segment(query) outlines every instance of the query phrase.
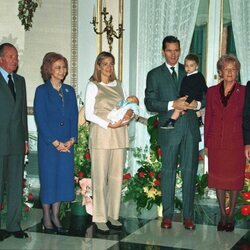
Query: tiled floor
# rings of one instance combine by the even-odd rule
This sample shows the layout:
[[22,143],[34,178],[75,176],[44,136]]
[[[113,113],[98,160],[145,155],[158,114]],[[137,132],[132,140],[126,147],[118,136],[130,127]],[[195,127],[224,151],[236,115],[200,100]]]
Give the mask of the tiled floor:
[[181,222],[174,221],[172,229],[168,230],[160,229],[161,218],[151,219],[141,219],[137,217],[129,218],[121,218],[123,225],[122,231],[111,230],[109,235],[104,235],[97,233],[95,227],[91,222],[91,216],[72,216],[69,213],[63,221],[64,225],[69,228],[69,233],[65,235],[47,234],[42,231],[41,222],[41,209],[32,209],[28,219],[22,222],[23,229],[26,229],[30,237],[27,239],[16,239],[12,236],[0,243],[0,249],[19,249],[17,250],[26,249],[44,250],[51,249],[69,250],[74,249],[91,249],[96,250],[109,249],[113,250],[128,249],[186,249],[213,250],[242,249],[246,250],[250,249],[250,233],[246,227],[239,224],[234,232],[217,232],[215,225],[200,224],[196,224],[196,230],[193,231],[185,230]]
[[[39,208],[39,202],[35,201],[35,208],[31,209],[28,219],[22,221],[22,228],[26,230],[30,237],[27,239],[17,239],[12,236],[0,243],[0,249],[9,250],[22,250],[26,249],[41,250],[73,250],[84,249],[99,250],[107,249],[114,250],[172,250],[190,249],[205,250],[250,250],[250,223],[237,223],[236,228],[234,232],[217,232],[216,227],[218,220],[218,208],[216,200],[210,199],[199,201],[199,205],[195,205],[195,214],[196,230],[193,231],[185,230],[181,224],[182,219],[180,214],[176,213],[172,229],[168,230],[160,229],[161,218],[158,218],[157,208],[143,211],[141,215],[137,213],[134,204],[122,204],[120,216],[123,223],[122,231],[117,231],[111,230],[109,235],[104,235],[97,233],[95,227],[91,222],[91,216],[71,216],[69,213],[63,221],[64,226],[70,229],[68,235],[47,234],[43,232],[41,224],[42,212]],[[36,154],[31,155],[28,170],[29,176],[36,177],[29,180],[32,187],[38,188],[31,191],[37,199],[39,189],[37,173],[37,161]],[[4,221],[2,221],[2,227],[4,227]]]

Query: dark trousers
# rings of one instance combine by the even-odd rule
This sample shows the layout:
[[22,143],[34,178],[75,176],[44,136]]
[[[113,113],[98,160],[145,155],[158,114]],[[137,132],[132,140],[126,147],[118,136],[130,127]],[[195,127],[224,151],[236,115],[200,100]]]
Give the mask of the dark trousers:
[[198,156],[199,152],[198,147],[199,141],[194,141],[190,133],[185,134],[180,143],[176,145],[172,145],[161,147],[163,155],[162,159],[161,182],[162,195],[163,213],[164,217],[172,218],[174,213],[174,204],[176,177],[176,171],[178,162],[178,154],[180,157],[180,162],[182,181],[183,216],[186,219],[193,219],[194,201],[195,190],[197,169],[198,169]]
[[12,232],[20,230],[20,224],[22,216],[22,181],[23,177],[24,155],[8,155],[6,156],[0,156],[0,204],[3,202],[4,186],[6,187],[7,201],[7,206],[8,212],[7,210],[7,215],[6,230]]

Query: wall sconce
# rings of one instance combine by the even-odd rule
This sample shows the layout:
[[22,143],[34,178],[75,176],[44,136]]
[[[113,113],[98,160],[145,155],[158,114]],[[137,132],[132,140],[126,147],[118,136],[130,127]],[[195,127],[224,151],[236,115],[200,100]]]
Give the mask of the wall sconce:
[[[113,40],[114,37],[118,39],[120,39],[122,36],[124,30],[123,27],[121,12],[119,15],[119,22],[118,29],[114,30],[113,23],[113,18],[111,14],[108,19],[109,12],[107,12],[106,4],[104,0],[103,4],[103,8],[101,12],[101,23],[102,21],[105,25],[104,29],[102,31],[98,31],[97,25],[98,23],[96,18],[96,14],[95,7],[94,5],[93,13],[93,17],[92,22],[89,23],[92,24],[93,24],[93,28],[95,33],[99,35],[104,34],[106,31],[107,40],[109,47],[109,51],[112,52],[112,48]],[[102,18],[103,16],[103,20]]]

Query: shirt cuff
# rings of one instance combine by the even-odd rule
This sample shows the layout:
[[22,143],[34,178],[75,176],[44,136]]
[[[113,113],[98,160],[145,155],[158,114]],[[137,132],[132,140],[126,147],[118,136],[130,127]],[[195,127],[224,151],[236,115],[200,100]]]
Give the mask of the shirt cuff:
[[168,104],[168,110],[170,110],[174,109],[173,106],[173,102],[175,101],[169,101]]
[[106,121],[101,124],[98,124],[105,129],[107,129],[109,124],[110,123]]
[[200,110],[201,108],[201,102],[199,101],[197,101],[197,105],[196,110]]

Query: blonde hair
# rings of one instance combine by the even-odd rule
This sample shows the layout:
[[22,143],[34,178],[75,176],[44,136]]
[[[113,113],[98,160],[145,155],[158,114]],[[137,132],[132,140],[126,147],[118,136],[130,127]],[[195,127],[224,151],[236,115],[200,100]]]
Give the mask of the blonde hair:
[[[103,51],[97,57],[95,61],[94,71],[92,75],[89,80],[93,82],[101,82],[101,74],[99,69],[98,66],[100,66],[103,60],[107,58],[112,58],[114,65],[115,63],[115,59],[113,55],[109,52]],[[118,80],[115,74],[115,70],[114,70],[110,77],[110,81]]]
[[222,55],[219,59],[217,63],[217,71],[220,75],[220,72],[223,68],[226,63],[234,63],[238,72],[239,72],[241,65],[238,59],[235,55],[229,54],[225,54],[227,55]]

